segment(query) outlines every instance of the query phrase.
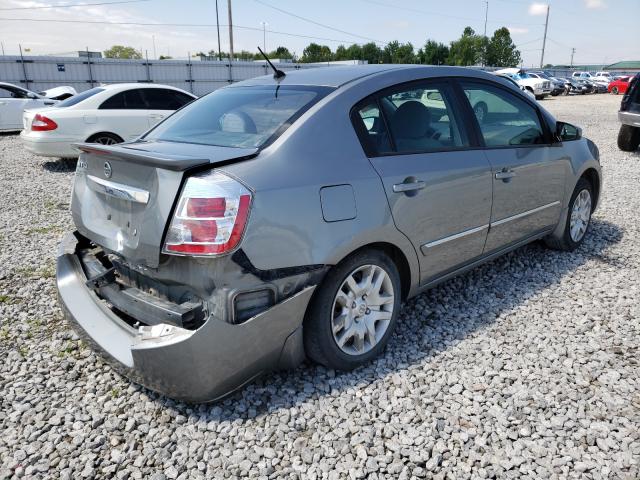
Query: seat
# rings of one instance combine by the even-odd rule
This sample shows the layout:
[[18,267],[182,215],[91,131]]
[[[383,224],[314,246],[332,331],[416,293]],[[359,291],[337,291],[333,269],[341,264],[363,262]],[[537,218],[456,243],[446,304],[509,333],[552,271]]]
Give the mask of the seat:
[[427,107],[421,102],[413,100],[405,102],[396,109],[391,118],[391,128],[395,141],[397,150],[401,152],[424,151],[436,149],[442,146],[441,143],[432,137],[434,131],[431,127],[431,113]]

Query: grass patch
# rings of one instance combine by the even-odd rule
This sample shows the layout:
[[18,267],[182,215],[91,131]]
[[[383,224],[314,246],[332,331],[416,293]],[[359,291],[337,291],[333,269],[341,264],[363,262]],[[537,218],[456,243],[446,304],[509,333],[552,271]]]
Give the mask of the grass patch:
[[7,295],[0,295],[0,303],[8,304],[11,303],[11,298]]
[[59,233],[61,232],[60,228],[56,225],[49,225],[49,226],[34,228],[29,230],[28,233],[31,234],[42,234]]

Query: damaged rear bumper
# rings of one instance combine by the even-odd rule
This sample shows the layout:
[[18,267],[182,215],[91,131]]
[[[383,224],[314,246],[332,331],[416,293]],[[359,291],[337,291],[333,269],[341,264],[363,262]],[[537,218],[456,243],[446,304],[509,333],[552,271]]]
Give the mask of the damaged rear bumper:
[[57,259],[57,285],[60,303],[67,319],[82,338],[94,347],[116,370],[142,385],[173,398],[190,402],[214,401],[242,386],[264,372],[278,368],[288,368],[297,365],[304,357],[302,338],[302,320],[315,286],[308,286],[296,294],[242,323],[236,325],[211,317],[198,329],[191,330],[168,324],[160,324],[135,328],[123,320],[86,284],[87,279],[76,251],[77,238],[71,233],[60,246]]

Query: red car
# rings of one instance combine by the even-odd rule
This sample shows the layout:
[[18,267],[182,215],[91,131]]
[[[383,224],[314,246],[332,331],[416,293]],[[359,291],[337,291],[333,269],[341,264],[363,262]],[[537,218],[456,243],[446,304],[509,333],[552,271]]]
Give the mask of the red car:
[[617,79],[609,83],[608,88],[608,92],[616,95],[619,94],[623,94],[627,91],[631,77],[629,76],[625,76]]

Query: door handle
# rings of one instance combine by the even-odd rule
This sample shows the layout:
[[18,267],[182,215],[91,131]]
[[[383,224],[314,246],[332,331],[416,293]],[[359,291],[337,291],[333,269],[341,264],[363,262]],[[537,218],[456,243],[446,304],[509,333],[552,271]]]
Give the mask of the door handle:
[[417,180],[409,181],[405,180],[405,182],[393,185],[393,191],[397,193],[403,193],[415,191],[425,188],[426,184],[424,181]]
[[512,170],[504,168],[502,171],[495,173],[495,178],[507,182],[513,177],[516,176],[516,172]]

